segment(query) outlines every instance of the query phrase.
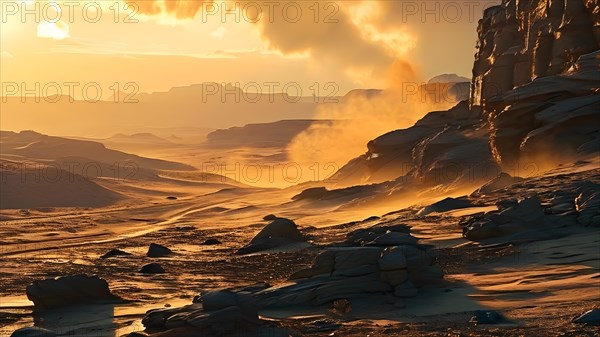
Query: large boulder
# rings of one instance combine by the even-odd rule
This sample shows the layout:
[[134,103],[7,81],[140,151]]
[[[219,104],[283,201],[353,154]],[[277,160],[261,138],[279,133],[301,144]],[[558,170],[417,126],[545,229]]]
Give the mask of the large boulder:
[[97,276],[75,275],[37,281],[26,287],[26,295],[34,304],[35,309],[49,309],[73,305],[91,303],[115,303],[120,301],[121,299],[111,293],[107,282]]
[[248,244],[237,251],[236,254],[242,255],[275,248],[295,243],[304,242],[305,240],[294,221],[284,218],[277,218],[262,229]]

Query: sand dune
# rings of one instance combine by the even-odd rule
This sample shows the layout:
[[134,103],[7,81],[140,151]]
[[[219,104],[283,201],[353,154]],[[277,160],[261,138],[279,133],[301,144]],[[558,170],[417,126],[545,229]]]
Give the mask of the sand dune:
[[51,166],[45,166],[41,164],[24,164],[2,160],[2,179],[0,197],[0,209],[55,207],[100,207],[110,205],[125,198],[121,194],[111,191],[80,175]]

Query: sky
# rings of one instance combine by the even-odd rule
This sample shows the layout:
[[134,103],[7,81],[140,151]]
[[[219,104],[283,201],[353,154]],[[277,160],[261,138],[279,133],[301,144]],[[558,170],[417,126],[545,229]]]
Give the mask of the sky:
[[[477,22],[483,10],[500,1],[391,1],[387,0],[341,1],[309,0],[295,1],[125,0],[79,1],[1,0],[0,73],[3,97],[10,91],[18,94],[33,90],[49,94],[58,93],[67,94],[85,90],[101,90],[104,96],[116,90],[142,92],[166,91],[173,87],[205,82],[232,83],[244,88],[263,91],[274,86],[276,90],[290,83],[298,84],[307,95],[335,90],[335,94],[342,95],[354,88],[384,88],[390,85],[390,71],[399,62],[409,64],[417,79],[423,81],[443,73],[454,73],[470,77],[475,49]],[[17,89],[6,83],[18,83]]]

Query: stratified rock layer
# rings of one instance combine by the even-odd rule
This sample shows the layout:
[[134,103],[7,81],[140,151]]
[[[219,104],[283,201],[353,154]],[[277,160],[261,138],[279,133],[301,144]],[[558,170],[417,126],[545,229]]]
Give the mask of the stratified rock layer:
[[600,43],[600,6],[596,0],[531,0],[527,1],[503,0],[501,5],[488,8],[479,23],[478,32],[479,37],[473,70],[471,101],[472,105],[484,105],[488,99],[542,77],[557,75],[569,69],[580,56],[598,50]]

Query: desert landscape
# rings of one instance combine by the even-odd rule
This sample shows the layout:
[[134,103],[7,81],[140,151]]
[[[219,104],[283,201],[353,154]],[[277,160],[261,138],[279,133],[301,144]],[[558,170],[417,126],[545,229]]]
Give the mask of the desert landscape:
[[[101,14],[94,22],[84,10],[84,20],[20,16],[23,9],[67,12],[65,1],[11,1],[2,4],[2,108],[0,114],[0,336],[19,337],[345,336],[600,336],[600,3],[596,0],[504,0],[481,2],[344,1],[274,2],[303,14],[290,21],[289,12],[263,11],[251,21],[246,15],[269,4],[259,1],[253,7],[231,1],[131,0],[109,4],[83,0],[77,4]],[[89,91],[60,92],[22,89],[52,87],[67,80],[92,82],[105,93],[90,101]],[[466,15],[455,21],[446,8],[475,8],[471,21]],[[439,15],[441,20],[428,19],[427,13]]]

